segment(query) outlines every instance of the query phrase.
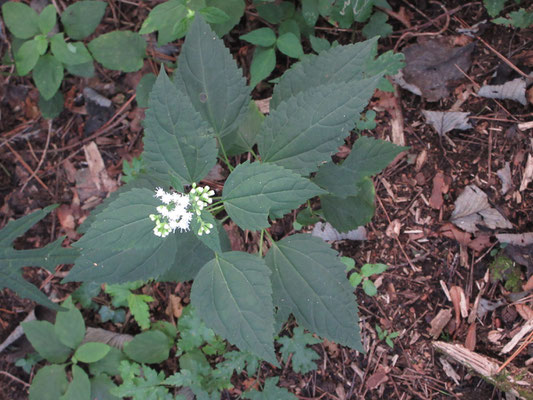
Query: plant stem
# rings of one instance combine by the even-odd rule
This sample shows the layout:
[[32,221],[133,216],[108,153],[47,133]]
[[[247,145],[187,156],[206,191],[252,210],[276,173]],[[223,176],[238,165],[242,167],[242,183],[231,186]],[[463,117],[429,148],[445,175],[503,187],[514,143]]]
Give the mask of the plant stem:
[[262,229],[261,231],[259,247],[259,257],[262,258],[263,254],[263,244],[265,229]]

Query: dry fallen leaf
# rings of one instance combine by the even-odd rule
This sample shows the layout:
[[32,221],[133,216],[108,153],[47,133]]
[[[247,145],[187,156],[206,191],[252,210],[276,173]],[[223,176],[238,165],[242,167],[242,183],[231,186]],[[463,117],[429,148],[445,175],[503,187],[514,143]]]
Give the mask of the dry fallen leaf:
[[444,328],[449,322],[452,316],[451,309],[441,309],[438,314],[434,317],[430,323],[431,329],[430,327],[429,333],[434,339],[438,339],[442,332]]
[[462,288],[457,286],[452,286],[449,291],[452,302],[454,308],[455,316],[455,322],[456,326],[459,326],[461,321],[461,317],[462,311],[461,302],[462,302],[461,298],[464,297],[464,292]]
[[505,228],[509,229],[513,227],[511,223],[498,211],[490,206],[486,194],[477,186],[472,184],[466,187],[459,197],[456,199],[454,212],[452,212],[451,221],[460,228],[468,232],[474,233],[479,230],[478,225],[486,227],[490,229]]
[[518,313],[524,320],[528,321],[533,319],[533,311],[530,307],[525,304],[515,304],[515,308]]
[[524,191],[532,180],[533,180],[533,156],[529,153],[528,158],[519,190],[520,191]]
[[512,187],[512,180],[510,167],[510,163],[506,162],[504,167],[497,171],[497,175],[500,179],[502,182],[502,190],[501,188],[502,195],[505,195]]
[[449,188],[449,178],[445,176],[440,170],[433,179],[433,185],[432,192],[431,196],[429,200],[429,205],[435,209],[439,209],[443,206],[444,200],[442,195],[448,192]]
[[496,238],[502,243],[506,243],[518,246],[527,246],[533,244],[533,232],[525,232],[527,233],[515,234],[495,234]]
[[379,368],[378,371],[369,377],[366,382],[366,385],[369,390],[373,390],[375,389],[380,385],[388,381],[388,376],[386,370]]
[[341,233],[336,230],[330,223],[317,222],[314,227],[312,232],[312,236],[318,237],[326,241],[352,240],[356,240],[363,241],[367,239],[367,234],[366,229],[362,226],[354,230],[350,231],[346,233]]
[[469,70],[471,63],[471,54],[476,44],[472,43],[463,47],[451,47],[445,39],[429,39],[412,45],[403,49],[406,65],[403,70],[403,76],[406,83],[416,86],[428,101],[437,101],[444,97],[448,96],[450,87],[454,82],[465,78],[463,73]]
[[469,112],[461,112],[455,111],[447,112],[424,110],[422,111],[428,123],[431,124],[436,131],[440,136],[454,129],[463,130],[467,130],[472,128],[472,126],[468,121]]
[[505,99],[517,101],[523,105],[527,105],[526,94],[526,80],[523,78],[517,78],[500,85],[485,85],[480,88],[478,92],[479,96],[487,98],[500,99]]

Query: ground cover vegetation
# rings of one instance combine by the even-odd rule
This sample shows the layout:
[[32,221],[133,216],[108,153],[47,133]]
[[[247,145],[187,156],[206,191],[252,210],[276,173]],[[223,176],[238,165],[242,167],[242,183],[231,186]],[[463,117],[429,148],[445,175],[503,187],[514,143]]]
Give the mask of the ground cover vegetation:
[[[531,187],[533,160],[527,110],[533,98],[528,73],[533,57],[524,45],[532,24],[532,10],[519,2],[483,1],[483,6],[435,4],[423,10],[414,5],[382,1],[263,1],[171,0],[155,1],[2,2],[5,88],[1,93],[3,111],[11,107],[0,152],[4,151],[0,243],[1,324],[6,328],[1,352],[11,345],[0,379],[9,383],[8,398],[53,399],[162,399],[431,398],[501,390],[527,399],[533,391],[522,348],[514,348],[527,334],[532,311],[526,300],[531,287]],[[486,32],[508,33],[513,51],[501,50],[501,42]],[[473,160],[463,153],[475,148],[482,152]],[[115,93],[111,100],[97,92]]]

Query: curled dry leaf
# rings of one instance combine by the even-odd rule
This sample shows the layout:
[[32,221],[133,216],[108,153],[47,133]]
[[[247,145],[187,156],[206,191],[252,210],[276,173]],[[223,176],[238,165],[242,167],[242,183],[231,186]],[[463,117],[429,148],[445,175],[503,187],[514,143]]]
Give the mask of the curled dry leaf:
[[513,227],[511,223],[498,211],[490,206],[486,194],[479,188],[475,185],[468,185],[455,202],[455,207],[451,217],[451,221],[460,228],[468,232],[474,233],[479,230],[478,226],[483,226],[491,229],[504,228],[509,229]]
[[[464,318],[468,318],[468,305],[464,291],[461,287],[457,286],[452,286],[450,290],[450,294],[456,315],[456,320],[457,325],[459,325],[460,317]],[[456,314],[461,314],[459,316]]]
[[454,129],[463,130],[467,130],[472,128],[472,126],[468,121],[469,112],[463,112],[453,111],[447,112],[423,110],[422,111],[428,123],[431,124],[436,131],[440,136]]
[[99,328],[88,327],[84,338],[83,343],[94,342],[98,342],[107,344],[110,346],[115,347],[121,350],[123,349],[125,343],[133,340],[133,336],[128,334],[123,334]]

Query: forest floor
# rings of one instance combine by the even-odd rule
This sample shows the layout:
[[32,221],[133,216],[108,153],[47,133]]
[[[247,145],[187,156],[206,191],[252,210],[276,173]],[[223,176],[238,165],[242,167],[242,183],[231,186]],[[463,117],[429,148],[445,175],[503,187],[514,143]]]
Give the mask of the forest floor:
[[[507,63],[528,74],[533,67],[532,29],[518,30],[490,23],[483,24],[475,39],[458,32],[459,28],[471,28],[488,16],[480,3],[446,2],[446,10],[434,3],[389,1],[397,16],[389,19],[395,32],[380,41],[379,52],[402,48],[440,36],[457,47],[475,43],[470,65],[461,78],[447,83],[450,92],[436,102],[398,87],[395,93],[376,92],[367,109],[376,111],[376,127],[361,134],[410,146],[374,180],[376,191],[376,211],[364,241],[339,240],[332,244],[342,255],[355,259],[358,266],[368,262],[387,264],[390,268],[376,279],[378,294],[372,298],[357,288],[363,344],[367,352],[362,354],[326,341],[313,347],[321,355],[317,370],[302,376],[289,369],[264,369],[263,375],[280,376],[279,384],[304,399],[500,399],[504,394],[451,360],[449,367],[432,345],[434,338],[463,345],[503,363],[512,353],[501,355],[500,351],[533,314],[526,300],[516,305],[509,296],[508,275],[497,281],[494,273],[487,276],[498,255],[518,259],[512,254],[506,253],[495,234],[533,232],[533,187],[529,182],[533,167],[532,128],[520,124],[533,120],[533,91],[526,95],[526,104],[511,100],[496,100],[477,96],[478,88],[498,78],[500,83],[520,77]],[[17,248],[40,247],[66,234],[66,246],[77,238],[74,229],[108,193],[95,188],[90,176],[79,177],[89,164],[87,145],[95,143],[109,178],[120,185],[122,162],[141,154],[144,110],[134,102],[135,87],[144,73],[158,71],[158,65],[148,60],[141,72],[125,74],[98,68],[95,78],[85,79],[68,76],[62,85],[66,110],[52,122],[42,119],[37,107],[38,93],[29,78],[0,75],[0,226],[53,203],[62,205],[17,241]],[[468,185],[475,185],[487,195],[490,207],[512,224],[504,229],[484,225],[471,235],[450,222],[458,198]],[[123,27],[138,30],[153,2],[111,1],[111,7],[121,12],[107,14],[97,31],[102,32]],[[0,343],[20,323],[35,305],[6,289],[0,292]],[[253,47],[238,39],[240,35],[263,25],[249,5],[244,18],[224,39],[241,68],[248,74]],[[25,399],[31,378],[5,356],[0,358],[0,398]],[[78,286],[59,284],[69,266],[62,266],[54,276],[43,270],[27,267],[24,277],[48,294],[64,299]],[[83,89],[90,87],[112,101],[113,109],[100,126],[87,135],[88,113],[83,101]],[[471,128],[438,134],[421,110],[468,112]],[[154,319],[166,319],[168,295],[177,291],[185,300],[190,286],[158,283],[151,286],[151,314]],[[342,44],[363,40],[360,30],[338,30],[324,22],[319,35]],[[518,292],[532,275],[531,246],[521,254],[530,264],[518,264]],[[279,238],[293,231],[294,214],[274,223],[272,233]],[[467,319],[478,298],[499,303],[499,307]],[[399,333],[392,348],[377,336],[376,327]],[[272,85],[263,82],[252,92],[255,101],[269,98]],[[110,323],[102,324],[95,312],[84,312],[87,326],[114,328]],[[280,55],[272,78],[280,75],[295,61]],[[531,344],[511,362],[521,368],[533,354]],[[229,236],[247,250],[250,238],[238,231]],[[432,328],[432,321],[442,310],[450,316],[441,327]],[[345,158],[356,135],[351,135],[336,156]],[[243,390],[244,375],[232,379],[236,389]],[[459,312],[461,292],[466,315]],[[231,390],[225,398],[237,398]],[[102,304],[109,300],[101,293]],[[7,48],[3,38],[2,54]]]

